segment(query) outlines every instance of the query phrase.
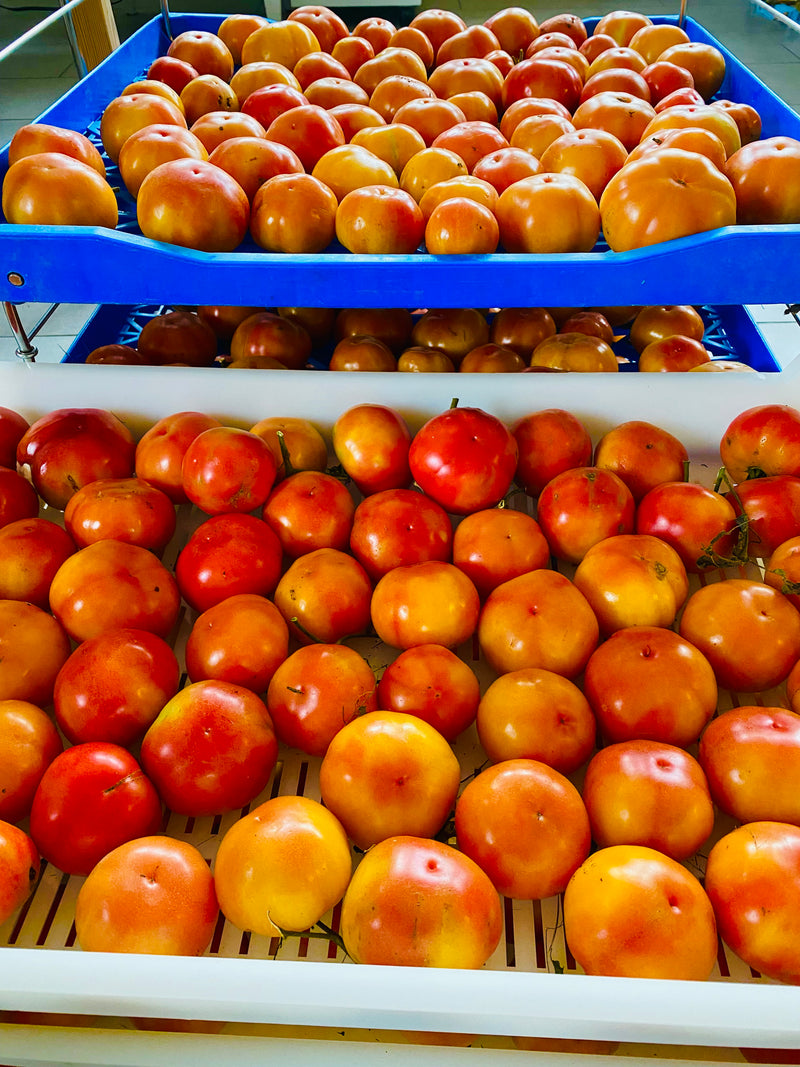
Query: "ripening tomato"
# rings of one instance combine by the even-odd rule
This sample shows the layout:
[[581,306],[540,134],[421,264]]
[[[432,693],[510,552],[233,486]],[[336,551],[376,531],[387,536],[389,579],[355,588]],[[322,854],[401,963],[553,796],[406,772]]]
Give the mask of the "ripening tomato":
[[37,786],[48,766],[63,749],[63,743],[52,718],[37,706],[27,701],[11,699],[0,701],[0,748],[5,755],[0,768],[0,819],[15,824],[28,816]]
[[263,505],[273,485],[277,471],[277,465],[274,455],[262,438],[248,431],[220,425],[201,432],[189,444],[184,455],[182,467],[182,485],[188,499],[210,515],[250,512]]
[[352,856],[345,832],[337,818],[320,803],[305,796],[278,796],[266,801],[235,822],[224,835],[215,858],[214,876],[220,907],[228,920],[241,929],[264,935],[281,936],[287,931],[306,931],[322,918],[343,896],[351,877]]
[[87,874],[104,855],[126,841],[158,832],[162,819],[161,801],[154,786],[132,754],[118,745],[106,742],[89,742],[72,746],[56,757],[46,770],[34,795],[30,820],[30,833],[43,857],[67,874]]
[[796,985],[800,977],[800,828],[779,822],[757,821],[739,827],[722,837],[709,852],[705,877],[706,890],[716,913],[720,936],[742,960],[768,977]]
[[729,156],[724,172],[731,182],[736,194],[738,223],[753,225],[797,224],[800,219],[800,139],[783,136],[754,139]]
[[299,470],[281,481],[273,489],[263,507],[262,517],[276,534],[286,555],[293,559],[321,548],[344,550],[348,547],[356,506],[351,493],[341,480],[323,471]]
[[597,443],[594,456],[594,466],[613,471],[621,477],[631,491],[637,504],[649,489],[664,482],[678,482],[683,480],[689,457],[685,445],[675,436],[663,428],[641,420],[632,420],[613,427],[603,435]]
[[279,539],[267,523],[253,515],[225,514],[210,517],[197,527],[178,556],[175,567],[175,577],[182,596],[199,613],[233,595],[251,593],[265,596],[273,593],[280,577],[282,562],[282,551]]
[[38,879],[40,870],[40,857],[36,845],[26,832],[6,821],[0,819],[0,924],[14,914],[30,895],[34,888]]
[[[141,749],[142,767],[152,780],[169,810],[193,816],[211,815],[240,808],[249,803],[266,787],[277,761],[278,744],[271,720],[263,701],[252,691],[227,682],[212,679],[192,683],[181,690],[166,703],[143,737]],[[198,765],[204,772],[198,775]]]
[[186,642],[185,655],[187,672],[192,682],[213,678],[242,686],[257,693],[264,693],[274,672],[288,654],[288,626],[275,605],[264,597],[246,593],[228,597],[205,611],[197,618]]
[[364,495],[386,489],[407,487],[412,479],[408,465],[408,454],[411,441],[411,433],[405,421],[399,413],[386,406],[373,404],[361,404],[350,408],[337,418],[333,427],[332,436],[334,452],[345,471]]
[[342,901],[340,930],[349,955],[358,962],[367,964],[456,968],[480,968],[498,946],[502,930],[502,910],[499,896],[486,875],[471,859],[449,845],[433,840],[401,836],[380,841],[364,855],[355,871]]
[[349,540],[349,548],[373,580],[377,580],[394,567],[431,560],[450,562],[453,534],[451,520],[440,504],[421,493],[410,489],[401,488],[381,491],[367,497],[356,507]]
[[592,459],[593,444],[587,429],[576,415],[561,409],[547,409],[524,416],[511,428],[517,442],[519,455],[515,479],[530,496],[537,496],[552,478],[570,468],[587,466]]
[[452,651],[440,645],[424,644],[405,650],[385,668],[377,687],[377,706],[387,710],[412,714],[436,728],[448,741],[452,741],[475,720],[480,697],[480,685],[472,668]]
[[43,708],[51,703],[57,674],[70,654],[69,637],[61,622],[41,608],[29,603],[13,600],[1,600],[0,605],[0,700],[15,699],[29,701]]
[[338,731],[356,716],[376,709],[375,677],[367,660],[353,648],[340,644],[313,643],[300,648],[290,654],[276,669],[267,689],[267,706],[281,742],[310,755],[322,756]]
[[536,760],[520,758],[501,762],[481,772],[467,784],[456,804],[455,825],[458,847],[484,870],[500,894],[515,899],[542,899],[563,891],[573,873],[588,856],[591,844],[589,821],[585,806],[576,787],[558,771]]
[[107,741],[128,747],[139,741],[166,703],[178,691],[180,676],[178,660],[169,644],[161,637],[143,630],[122,628],[109,630],[80,644],[72,653],[59,672],[54,688],[54,708],[56,721],[70,742]]
[[394,711],[375,710],[358,716],[342,727],[330,741],[320,767],[320,788],[323,804],[339,818],[350,840],[364,851],[386,838],[401,835],[432,837],[440,831],[453,807],[459,787],[461,774],[459,762],[447,740],[430,724],[412,714]]
[[800,411],[788,405],[766,404],[747,409],[735,417],[727,427],[720,444],[720,457],[732,480],[737,483],[749,478],[783,474],[800,475]]
[[[701,650],[711,663],[720,686],[734,691],[753,692],[769,689],[785,680],[791,669],[800,657],[800,613],[781,592],[762,582],[743,578],[734,578],[704,586],[689,596],[680,621],[680,634]],[[753,648],[760,650],[757,658],[752,655]]]
[[548,566],[550,558],[550,549],[538,523],[529,515],[509,507],[484,509],[465,516],[456,528],[453,540],[453,563],[471,578],[482,599],[503,582],[532,570]]
[[206,860],[197,848],[188,842],[158,835],[149,835],[127,842],[112,850],[97,863],[79,890],[75,908],[75,924],[78,943],[84,951],[91,951],[198,956],[209,946],[218,918],[218,908],[213,878]]
[[316,641],[335,643],[346,637],[365,632],[369,623],[372,584],[366,570],[352,555],[334,548],[320,548],[299,557],[291,563],[278,582],[273,595],[274,602],[289,625],[290,632],[302,645]]
[[396,567],[379,578],[372,594],[370,612],[373,627],[382,641],[394,648],[406,649],[423,644],[437,644],[452,649],[470,638],[477,625],[480,609],[480,597],[470,578],[459,568],[448,562],[430,561]]
[[518,758],[537,760],[564,774],[572,773],[588,760],[594,748],[596,732],[596,724],[590,705],[577,685],[560,675],[538,668],[527,668],[502,674],[486,688],[478,706],[476,722],[479,739],[490,760],[495,763]]
[[7,222],[18,225],[81,226],[97,226],[115,229],[119,219],[118,204],[111,185],[92,165],[59,152],[49,151],[23,157],[9,167],[2,183],[2,210]]
[[596,852],[574,873],[564,895],[564,916],[567,945],[579,965],[590,975],[707,980],[717,959],[718,944],[714,909],[700,882],[681,863],[649,847],[633,845],[611,845]]
[[160,489],[176,504],[185,503],[188,499],[183,488],[182,475],[183,458],[190,443],[198,434],[209,428],[221,425],[218,419],[201,413],[188,411],[172,414],[159,420],[145,432],[136,445],[135,460],[135,471],[137,477]]
[[571,563],[579,563],[591,547],[606,538],[615,535],[632,533],[634,527],[635,503],[632,493],[622,479],[612,471],[590,466],[570,468],[555,476],[539,493],[537,511],[538,521],[554,555],[558,558]]
[[517,460],[517,446],[513,435],[498,418],[480,409],[454,406],[426,422],[414,436],[409,453],[409,464],[415,480],[425,493],[441,504],[449,512],[461,515],[496,505],[507,492],[514,477]]
[[725,495],[732,505],[737,516],[746,516],[747,552],[750,557],[766,559],[784,542],[800,534],[800,478],[792,475],[774,475],[742,482]]
[[135,477],[120,479],[105,479],[82,486],[68,501],[64,513],[65,528],[78,549],[101,540],[110,539],[138,545],[160,556],[173,536],[176,526],[176,516],[174,504],[164,492],[141,479]]
[[39,498],[36,490],[29,481],[14,469],[0,467],[0,529],[18,521],[32,518],[39,515]]
[[649,490],[639,502],[636,514],[636,532],[649,534],[657,537],[676,549],[688,573],[701,573],[716,566],[726,566],[731,559],[737,535],[736,512],[730,500],[724,495],[697,483],[681,481],[666,481]]

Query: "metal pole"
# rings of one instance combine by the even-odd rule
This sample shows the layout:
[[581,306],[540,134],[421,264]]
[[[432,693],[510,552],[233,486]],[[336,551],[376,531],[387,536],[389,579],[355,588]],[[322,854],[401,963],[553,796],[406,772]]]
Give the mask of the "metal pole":
[[16,355],[24,362],[29,364],[34,362],[39,350],[32,344],[19,316],[16,305],[10,302],[3,301],[3,307],[13,334],[17,343]]
[[79,5],[84,0],[68,0],[60,8],[53,12],[40,22],[14,40],[0,51],[0,62],[15,52],[21,47],[51,25],[62,18],[71,10]]
[[170,14],[168,0],[160,0],[161,13],[163,28],[167,37],[171,42],[173,39],[170,21]]
[[686,15],[687,4],[687,0],[681,0],[679,17],[678,22],[679,27],[683,27]]
[[[66,33],[79,78],[84,78],[88,73],[88,66],[84,57],[80,49],[72,17],[71,10],[65,13],[64,20]],[[59,0],[59,4],[62,8],[65,6],[66,0]]]

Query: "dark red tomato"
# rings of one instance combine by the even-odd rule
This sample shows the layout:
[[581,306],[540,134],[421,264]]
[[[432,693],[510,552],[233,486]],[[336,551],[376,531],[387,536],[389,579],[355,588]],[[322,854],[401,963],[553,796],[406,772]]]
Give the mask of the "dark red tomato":
[[787,474],[800,476],[800,411],[787,405],[769,404],[750,408],[734,418],[726,430],[720,444],[720,456],[732,480],[737,483],[753,477]]
[[4,527],[16,521],[36,517],[39,512],[39,499],[36,491],[30,483],[14,469],[0,467],[0,527]]
[[736,512],[730,500],[723,495],[697,483],[683,482],[665,482],[647,492],[638,505],[636,516],[636,532],[656,536],[668,543],[677,551],[688,572],[698,573],[716,566],[725,566],[731,561],[737,540]]
[[780,544],[800,534],[800,478],[789,475],[776,475],[768,477],[752,479],[742,483],[726,495],[738,515],[744,513],[747,517],[748,555],[752,558],[768,558]]
[[293,559],[320,548],[331,548],[343,550],[347,548],[355,510],[355,501],[344,483],[330,474],[314,470],[300,470],[281,481],[272,491],[264,506],[262,514],[264,519],[277,535],[285,553]]
[[16,452],[17,444],[30,425],[20,413],[6,407],[0,407],[0,465],[14,469],[16,462]]
[[634,528],[635,506],[634,497],[621,478],[609,470],[593,467],[582,467],[567,470],[553,478],[542,491],[538,499],[537,518],[553,554],[559,559],[578,564],[589,549],[603,539],[614,535],[632,533]]
[[424,492],[452,514],[464,514],[494,506],[506,495],[513,480],[517,464],[518,450],[515,438],[504,424],[494,416],[480,409],[455,406],[429,420],[415,435],[409,453],[409,463],[413,477]]
[[262,438],[248,431],[221,425],[205,430],[192,440],[185,453],[182,465],[182,485],[188,499],[210,515],[250,512],[264,504],[274,483],[277,471],[277,462],[270,448]]
[[175,575],[181,594],[190,606],[198,611],[204,611],[230,596],[245,593],[254,593],[266,596],[274,591],[280,576],[282,560],[282,551],[279,539],[267,523],[252,515],[229,514],[210,517],[196,529],[179,555],[175,567]]
[[442,506],[423,494],[409,489],[394,489],[377,493],[364,499],[356,509],[350,537],[350,548],[372,579],[376,580],[394,567],[433,560],[449,562],[453,539],[453,528],[450,518]]
[[69,747],[49,765],[35,793],[30,818],[30,833],[42,856],[65,873],[86,875],[104,855],[117,846],[135,838],[157,833],[162,821],[161,801],[155,788],[131,753],[114,743],[90,742]]

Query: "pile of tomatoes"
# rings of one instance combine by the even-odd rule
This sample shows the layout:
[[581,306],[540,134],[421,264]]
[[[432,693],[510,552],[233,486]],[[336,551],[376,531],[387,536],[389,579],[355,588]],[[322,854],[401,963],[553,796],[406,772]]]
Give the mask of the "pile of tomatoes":
[[761,116],[749,102],[718,99],[726,71],[725,56],[715,45],[690,40],[683,28],[622,9],[602,16],[590,32],[579,17],[565,13],[541,22],[525,8],[507,7],[470,27],[455,11],[428,8],[400,29],[381,16],[366,17],[350,31],[339,15],[324,6],[308,5],[276,23],[256,15],[228,15],[215,33],[198,29],[180,33],[144,73],[104,106],[99,129],[105,158],[85,134],[39,123],[24,126],[12,139],[3,187],[3,212],[10,223],[116,227],[119,208],[105,167],[115,168],[136,205],[139,228],[150,239],[211,252],[233,252],[248,236],[265,251],[313,254],[337,244],[356,254],[408,254],[423,246],[432,254],[563,253],[591,251],[602,233],[612,251],[625,251],[736,223],[783,224],[800,222],[800,141],[788,135],[761,137]]
[[[277,936],[321,926],[356,962],[479,968],[496,950],[502,931],[502,897],[535,900],[563,893],[566,944],[586,973],[706,979],[717,960],[718,935],[751,966],[779,981],[800,980],[800,810],[795,787],[800,760],[800,411],[774,403],[744,411],[720,441],[721,483],[712,488],[687,480],[688,451],[668,430],[643,422],[622,422],[594,442],[578,417],[561,408],[533,411],[509,427],[489,412],[454,403],[413,431],[393,407],[361,403],[341,413],[326,436],[306,419],[269,417],[245,431],[195,411],[159,419],[139,440],[108,410],[56,410],[32,422],[0,409],[0,916],[14,916],[37,881],[41,859],[84,878],[76,902],[76,938],[85,950],[199,954],[208,947],[221,914],[243,930]],[[265,795],[283,747],[318,762],[320,798]],[[213,858],[163,833],[165,810],[193,817],[232,814]],[[486,760],[465,779],[452,745],[473,733]],[[704,883],[693,872],[694,856],[708,852]],[[177,514],[191,531],[175,548]],[[338,933],[323,922],[339,903]]]

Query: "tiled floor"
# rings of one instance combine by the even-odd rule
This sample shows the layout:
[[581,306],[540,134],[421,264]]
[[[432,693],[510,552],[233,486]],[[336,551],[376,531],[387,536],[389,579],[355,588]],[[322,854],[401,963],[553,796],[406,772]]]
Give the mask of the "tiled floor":
[[[800,33],[773,20],[747,0],[688,0],[686,10],[791,106],[800,113]],[[0,64],[0,144],[5,144],[20,125],[32,120],[78,80],[64,27],[59,22]],[[37,361],[58,362],[93,308],[82,305],[60,306],[36,335]],[[800,353],[800,328],[783,306],[755,306],[750,309],[778,360],[784,366]],[[538,20],[568,10],[583,17],[605,13],[624,5],[607,0],[572,0],[567,4],[545,0],[537,0],[535,11]],[[41,13],[21,10],[13,13],[4,8],[0,28],[0,48],[16,38],[42,17]],[[486,0],[451,0],[450,5],[437,0],[425,0],[424,7],[453,7],[470,23],[480,21],[491,11],[506,5],[489,5]],[[4,315],[0,315],[0,359],[16,359],[14,338]],[[117,10],[119,33],[123,39],[143,21],[143,16],[127,12],[122,4]],[[47,308],[41,305],[20,305],[19,312],[26,330],[32,330]],[[640,8],[651,14],[673,14],[679,9],[679,0],[651,0]]]

